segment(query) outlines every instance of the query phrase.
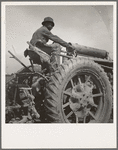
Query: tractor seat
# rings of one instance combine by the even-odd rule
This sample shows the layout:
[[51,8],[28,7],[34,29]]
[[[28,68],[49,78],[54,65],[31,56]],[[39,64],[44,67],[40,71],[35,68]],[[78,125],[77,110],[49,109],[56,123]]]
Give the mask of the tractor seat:
[[35,52],[31,50],[28,50],[28,54],[31,60],[32,60],[34,64],[38,64],[41,65],[42,63],[41,62],[40,55],[39,55]]
[[28,50],[28,54],[31,60],[33,60],[33,63],[37,64],[41,64],[47,62],[45,63],[50,63],[50,58],[51,58],[48,54],[44,52],[40,49],[34,46],[29,42],[27,42],[29,45],[30,49]]
[[28,43],[30,48],[28,49],[30,50],[26,50],[29,52],[27,52],[30,58],[30,61],[33,61],[34,64],[38,64],[42,66],[42,69],[45,69],[46,68],[48,72],[51,72],[53,69],[54,71],[54,69],[51,63],[50,62],[51,56],[44,52],[38,48],[34,46],[29,42],[26,43]]

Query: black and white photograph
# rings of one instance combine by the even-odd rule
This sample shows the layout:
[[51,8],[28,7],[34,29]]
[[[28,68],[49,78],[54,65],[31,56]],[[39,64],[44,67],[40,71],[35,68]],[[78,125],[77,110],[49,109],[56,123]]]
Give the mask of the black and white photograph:
[[2,144],[3,148],[116,148],[116,116],[117,118],[116,105],[116,52],[116,2],[71,2],[73,1],[65,2],[19,2],[1,2],[1,13],[2,17],[1,28],[2,26],[1,35],[2,77],[1,83],[2,85],[1,99],[2,111]]

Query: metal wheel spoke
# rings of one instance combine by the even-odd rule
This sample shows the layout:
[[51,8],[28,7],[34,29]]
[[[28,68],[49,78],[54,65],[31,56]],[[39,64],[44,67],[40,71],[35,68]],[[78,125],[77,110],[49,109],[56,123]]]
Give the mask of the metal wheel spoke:
[[74,88],[74,84],[72,79],[70,80],[72,87],[73,88]]
[[63,91],[63,93],[71,97],[72,97],[72,93],[71,92]]
[[80,78],[78,78],[79,83],[81,86],[82,83]]
[[71,97],[78,99],[79,97],[79,95],[78,94],[65,91],[63,93]]
[[95,104],[93,100],[93,98],[90,98],[88,103],[93,106],[97,108],[99,106]]
[[73,111],[72,111],[65,117],[68,118],[73,114]]
[[89,104],[97,108],[99,106],[93,103],[88,102],[90,103]]
[[91,76],[88,76],[85,82],[85,84],[89,81]]
[[88,111],[89,114],[96,120],[97,120],[96,116],[90,111]]
[[82,83],[80,78],[78,78],[78,81],[80,85],[81,90],[83,91],[84,90],[83,85],[83,83]]
[[99,97],[103,96],[103,93],[100,93],[92,95],[92,97]]
[[67,106],[71,103],[68,102],[66,103],[63,105],[62,104],[62,108],[68,107]]

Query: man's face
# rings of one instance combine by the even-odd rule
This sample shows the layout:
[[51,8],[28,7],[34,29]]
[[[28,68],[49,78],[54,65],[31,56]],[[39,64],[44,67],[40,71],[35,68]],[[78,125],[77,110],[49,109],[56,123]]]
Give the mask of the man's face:
[[49,31],[53,28],[53,23],[49,22],[48,22],[45,24]]

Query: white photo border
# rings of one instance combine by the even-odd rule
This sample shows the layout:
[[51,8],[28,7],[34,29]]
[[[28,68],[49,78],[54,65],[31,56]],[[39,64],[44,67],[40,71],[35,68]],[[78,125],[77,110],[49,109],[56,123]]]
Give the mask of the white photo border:
[[[94,1],[96,2],[2,2],[1,5],[2,6],[1,11],[1,18],[2,16],[1,26],[2,30],[1,31],[1,59],[2,63],[1,70],[1,82],[2,86],[1,97],[1,106],[2,104],[1,110],[2,114],[1,118],[2,122],[1,124],[2,128],[2,140],[1,144],[2,144],[1,148],[56,148],[116,148],[117,144],[117,137],[116,129],[117,119],[116,104],[117,106],[116,99],[116,85],[117,81],[116,70],[116,61],[117,57],[116,48],[116,8],[117,10],[116,2],[98,2]],[[9,5],[62,5],[113,5],[113,12],[114,16],[113,25],[114,30],[113,31],[113,46],[114,52],[113,57],[114,63],[113,67],[114,71],[114,78],[113,76],[114,82],[114,115],[114,122],[111,124],[98,124],[84,125],[80,124],[79,126],[76,124],[72,125],[64,124],[31,124],[5,124],[5,66],[6,62],[5,59],[5,44],[6,46],[5,37],[6,33],[5,28],[5,7]]]

